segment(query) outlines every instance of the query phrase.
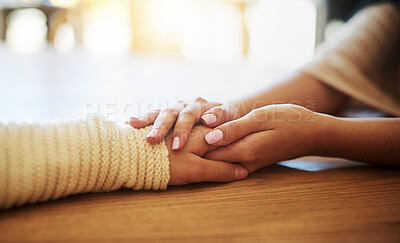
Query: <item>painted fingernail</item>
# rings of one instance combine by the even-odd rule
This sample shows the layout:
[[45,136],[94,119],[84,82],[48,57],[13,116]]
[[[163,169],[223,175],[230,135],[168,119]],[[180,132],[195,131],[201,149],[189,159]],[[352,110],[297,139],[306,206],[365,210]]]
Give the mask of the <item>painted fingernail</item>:
[[146,137],[147,138],[152,137],[153,138],[157,137],[158,133],[159,133],[157,129],[152,129],[148,134]]
[[172,144],[172,150],[177,150],[179,148],[180,142],[180,138],[178,137],[174,137]]
[[216,122],[217,121],[217,117],[213,114],[205,114],[207,115],[203,115],[202,118],[204,122],[208,125],[210,125]]
[[223,136],[223,132],[221,130],[217,129],[217,130],[212,131],[207,134],[206,133],[205,140],[206,140],[208,144],[214,144],[222,140]]
[[236,167],[235,170],[235,179],[238,180],[244,179],[248,176],[248,172],[247,169],[246,169],[242,167]]

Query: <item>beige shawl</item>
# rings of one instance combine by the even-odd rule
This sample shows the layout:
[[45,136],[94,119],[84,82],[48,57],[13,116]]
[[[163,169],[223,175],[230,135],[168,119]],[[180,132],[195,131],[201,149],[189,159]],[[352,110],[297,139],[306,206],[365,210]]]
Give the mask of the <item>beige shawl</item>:
[[381,3],[367,7],[354,16],[346,25],[337,38],[318,47],[314,60],[303,67],[299,70],[308,73],[338,90],[368,105],[383,111],[394,116],[400,116],[400,13],[398,8],[390,3]]

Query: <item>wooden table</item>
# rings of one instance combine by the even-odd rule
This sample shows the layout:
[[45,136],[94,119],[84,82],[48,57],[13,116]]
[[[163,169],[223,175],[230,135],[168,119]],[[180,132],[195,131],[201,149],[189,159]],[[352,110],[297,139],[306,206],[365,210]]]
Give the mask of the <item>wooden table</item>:
[[[361,164],[327,162],[314,160],[310,162],[313,171],[295,169],[281,165],[273,165],[258,171],[245,180],[231,183],[204,183],[172,187],[162,192],[124,190],[110,193],[103,193],[72,196],[55,201],[16,208],[0,213],[0,241],[84,241],[181,241],[220,241],[246,242],[261,241],[280,242],[284,241],[323,242],[353,241],[362,242],[400,242],[400,170],[388,168],[368,166]],[[305,160],[291,163],[297,166]],[[332,168],[331,163],[342,164]],[[323,170],[316,170],[318,163]],[[303,168],[307,169],[307,164],[303,164]]]
[[[301,241],[310,242],[333,241],[355,241],[400,242],[400,170],[368,166],[347,161],[310,158],[306,160],[297,160],[268,167],[258,171],[245,180],[227,184],[205,183],[168,188],[165,192],[137,192],[126,190],[115,192],[72,196],[55,201],[31,205],[0,212],[0,242],[15,241],[99,241],[179,241],[235,241],[239,242],[260,241]],[[61,56],[51,52],[34,55],[18,55],[0,47],[0,121],[33,121],[86,115],[88,103],[103,108],[110,102],[121,108],[139,102],[148,108],[146,101],[166,101],[171,105],[176,100],[200,95],[211,100],[223,101],[254,91],[268,84],[273,85],[272,78],[279,72],[261,67],[254,67],[245,63],[230,65],[187,63],[181,60],[163,60],[135,57],[112,58],[94,57],[84,52]]]

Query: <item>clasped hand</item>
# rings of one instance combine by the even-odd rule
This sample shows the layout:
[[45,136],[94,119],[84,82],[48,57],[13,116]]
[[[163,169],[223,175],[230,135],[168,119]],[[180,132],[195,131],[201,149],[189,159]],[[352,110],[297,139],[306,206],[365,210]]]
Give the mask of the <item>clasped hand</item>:
[[217,127],[206,135],[205,139],[208,143],[219,147],[203,156],[208,159],[230,162],[240,163],[247,168],[249,173],[251,173],[260,168],[280,161],[297,158],[303,156],[316,154],[319,149],[319,145],[323,143],[323,134],[325,125],[329,119],[329,116],[319,114],[297,105],[286,104],[284,105],[271,105],[256,109],[241,118],[228,122]]
[[[302,156],[316,154],[322,144],[326,128],[331,121],[330,116],[314,112],[300,106],[290,104],[270,105],[255,109],[242,117],[236,107],[212,103],[200,98],[191,104],[180,102],[171,109],[151,112],[140,118],[131,118],[129,124],[137,128],[153,124],[153,128],[147,136],[147,140],[152,143],[158,142],[165,137],[175,123],[175,128],[171,136],[166,140],[170,150],[171,170],[171,179],[170,184],[185,184],[190,182],[211,181],[229,181],[246,178],[247,172],[251,173],[260,168],[277,162]],[[188,149],[193,153],[191,157],[196,163],[192,163],[186,157],[184,162],[175,163],[174,160],[179,161],[179,156],[184,156]],[[200,120],[205,126],[197,126],[191,131],[193,127]],[[215,127],[212,130],[206,127]],[[193,170],[194,166],[200,167]],[[248,171],[243,171],[244,166]],[[190,135],[195,135],[193,139]]]

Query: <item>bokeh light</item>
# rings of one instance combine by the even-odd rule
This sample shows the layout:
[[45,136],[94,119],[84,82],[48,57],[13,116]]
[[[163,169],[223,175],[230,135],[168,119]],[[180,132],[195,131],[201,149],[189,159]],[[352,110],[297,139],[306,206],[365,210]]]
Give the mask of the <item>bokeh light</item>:
[[28,8],[26,9],[21,9],[15,10],[9,14],[7,22],[6,38],[6,42],[9,47],[18,53],[22,53],[29,54],[38,52],[42,50],[46,47],[47,42],[46,37],[47,33],[46,18],[45,14],[40,10],[32,8]]
[[316,8],[309,0],[267,0],[261,2],[257,8],[251,10],[248,23],[250,36],[249,54],[249,58],[252,62],[260,65],[273,66],[284,66],[285,68],[292,69],[296,68],[310,60],[313,56],[315,45],[316,23]]
[[76,6],[78,4],[79,0],[50,0],[50,3],[56,6],[58,6],[66,8],[70,8]]
[[54,42],[54,46],[56,50],[60,53],[67,53],[73,50],[75,46],[76,42],[75,37],[75,33],[72,25],[68,23],[65,23],[58,27],[58,28],[55,35]]

